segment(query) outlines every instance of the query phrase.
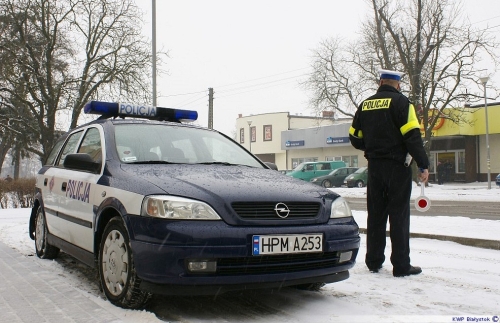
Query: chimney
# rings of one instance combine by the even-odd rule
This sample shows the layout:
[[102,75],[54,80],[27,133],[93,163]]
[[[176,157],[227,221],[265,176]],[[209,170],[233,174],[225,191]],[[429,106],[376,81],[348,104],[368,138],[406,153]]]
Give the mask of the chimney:
[[242,114],[238,114],[238,118],[242,118]]

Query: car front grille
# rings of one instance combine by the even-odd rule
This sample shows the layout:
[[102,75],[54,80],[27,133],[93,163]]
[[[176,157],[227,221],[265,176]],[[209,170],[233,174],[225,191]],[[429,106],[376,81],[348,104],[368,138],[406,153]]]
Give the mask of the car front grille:
[[320,203],[284,202],[277,203],[271,202],[236,202],[232,204],[233,210],[237,213],[239,217],[249,220],[255,219],[256,220],[275,220],[280,218],[275,208],[282,208],[284,204],[289,211],[289,212],[285,219],[313,218],[317,216],[321,206]]
[[315,253],[286,255],[258,256],[239,258],[222,258],[217,260],[217,275],[243,275],[281,273],[286,273],[333,267],[338,264],[339,257],[337,252],[327,252],[325,253]]

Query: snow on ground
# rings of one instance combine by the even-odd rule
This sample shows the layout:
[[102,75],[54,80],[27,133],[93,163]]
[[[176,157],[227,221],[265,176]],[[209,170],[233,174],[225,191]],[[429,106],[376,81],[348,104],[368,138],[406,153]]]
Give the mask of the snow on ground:
[[[431,183],[426,187],[424,187],[424,193],[430,200],[451,201],[455,200],[464,201],[475,201],[496,202],[500,202],[500,187],[498,187],[493,180],[491,183],[491,189],[488,189],[488,185],[487,182],[459,183],[446,183],[442,185]],[[343,187],[339,188],[333,188],[331,189],[344,197],[362,198],[366,198],[366,188],[350,188]],[[413,184],[411,199],[414,199],[421,195],[421,188],[414,183]]]
[[[198,297],[154,297],[151,306],[142,311],[123,310],[106,302],[95,280],[95,272],[90,271],[67,255],[62,254],[61,259],[53,261],[41,260],[35,257],[29,258],[51,269],[59,279],[67,279],[68,283],[80,290],[125,322],[157,322],[164,321],[187,322],[409,322],[452,322],[461,317],[466,321],[470,318],[495,320],[495,316],[500,316],[500,278],[499,273],[500,251],[466,246],[451,242],[419,238],[411,240],[411,254],[412,264],[423,267],[422,275],[394,279],[390,262],[390,240],[388,240],[384,268],[377,274],[369,273],[364,264],[365,236],[361,235],[362,241],[356,265],[350,272],[351,276],[348,280],[327,285],[319,292],[307,292],[288,288],[279,293],[268,291],[250,291],[220,295],[216,298]],[[487,239],[499,240],[500,221],[471,219],[458,217],[438,217],[412,216],[411,223],[412,231],[432,233],[433,228],[439,227],[439,234],[452,234]],[[26,256],[34,255],[34,243],[28,236],[29,209],[1,209],[0,214],[0,240]],[[500,190],[493,185],[491,190],[486,189],[486,183],[432,185],[426,188],[426,195],[436,200],[464,200],[500,202]],[[365,197],[366,189],[350,188],[334,189],[343,196],[356,197]],[[366,222],[366,212],[355,211],[354,216],[362,228]],[[420,193],[420,187],[415,187],[414,192],[416,198]]]

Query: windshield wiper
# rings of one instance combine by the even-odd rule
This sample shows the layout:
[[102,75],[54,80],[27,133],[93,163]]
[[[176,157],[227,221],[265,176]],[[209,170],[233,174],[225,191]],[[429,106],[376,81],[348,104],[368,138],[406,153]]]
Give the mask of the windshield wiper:
[[212,161],[214,162],[203,162],[197,163],[195,164],[202,165],[216,165],[233,166],[243,166],[250,167],[252,166],[241,164],[234,164],[226,162]]
[[159,160],[151,160],[147,161],[140,161],[128,162],[125,164],[182,164],[184,163],[171,162]]

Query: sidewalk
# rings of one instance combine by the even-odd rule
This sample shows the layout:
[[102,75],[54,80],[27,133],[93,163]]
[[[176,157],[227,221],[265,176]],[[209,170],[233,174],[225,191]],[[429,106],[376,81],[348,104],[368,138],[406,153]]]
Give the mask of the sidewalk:
[[88,296],[82,291],[77,289],[66,283],[51,271],[39,266],[36,262],[1,242],[0,243],[0,323],[35,322],[83,322],[88,323],[121,322],[116,316],[92,300],[93,296]]

